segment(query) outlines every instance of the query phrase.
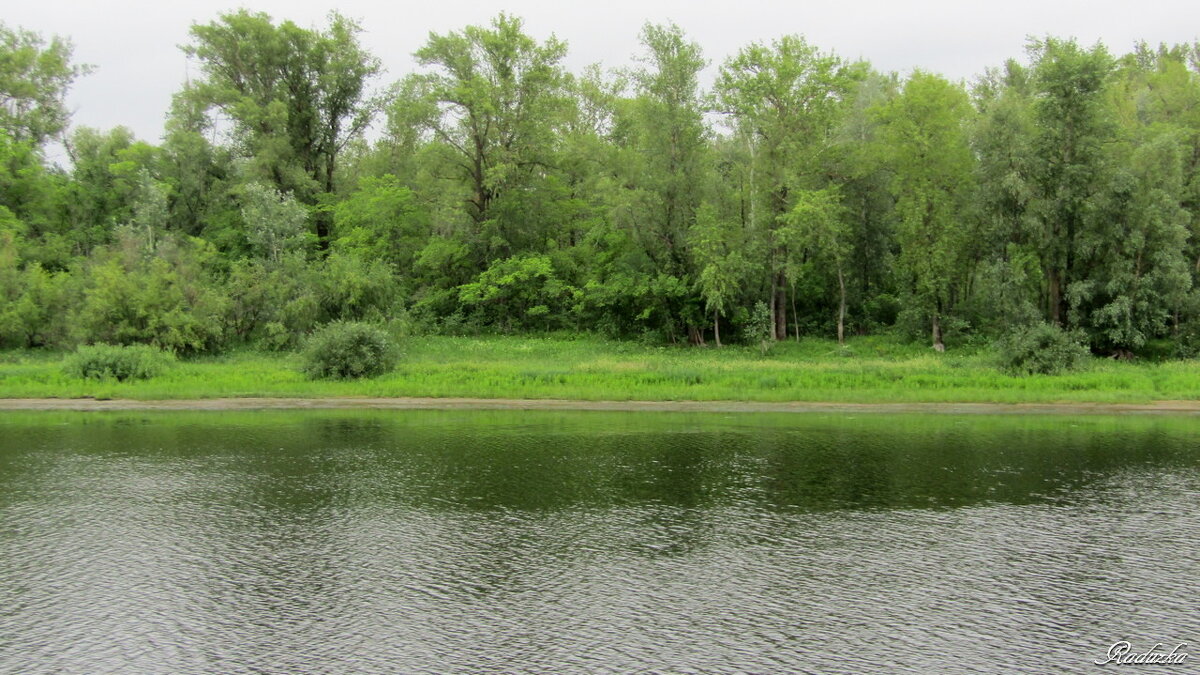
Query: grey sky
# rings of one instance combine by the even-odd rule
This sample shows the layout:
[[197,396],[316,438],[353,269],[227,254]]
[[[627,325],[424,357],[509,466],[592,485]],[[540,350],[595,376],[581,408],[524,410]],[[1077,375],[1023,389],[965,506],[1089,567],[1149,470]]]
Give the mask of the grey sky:
[[712,73],[724,59],[751,41],[768,41],[783,34],[799,33],[818,46],[846,57],[869,59],[878,70],[907,72],[917,67],[967,80],[1010,57],[1023,57],[1026,35],[1073,36],[1088,44],[1102,39],[1115,53],[1124,53],[1138,40],[1173,43],[1195,41],[1200,35],[1200,3],[1192,1],[1027,0],[981,3],[947,0],[846,2],[768,2],[760,0],[645,0],[468,2],[463,0],[310,2],[306,0],[215,3],[192,0],[104,1],[26,0],[6,7],[1,18],[7,25],[68,37],[75,43],[75,61],[96,65],[96,72],[77,81],[70,99],[74,124],[106,128],[124,124],[145,140],[157,142],[172,93],[178,90],[190,67],[177,46],[186,42],[191,23],[212,21],[219,13],[242,6],[307,26],[323,26],[326,13],[333,7],[363,23],[365,45],[382,60],[387,71],[377,85],[387,85],[415,67],[410,54],[422,44],[430,31],[443,32],[486,22],[502,9],[525,19],[527,30],[540,39],[553,33],[570,44],[566,66],[574,72],[595,61],[609,67],[626,65],[638,49],[637,35],[643,23],[673,21],[704,48]]

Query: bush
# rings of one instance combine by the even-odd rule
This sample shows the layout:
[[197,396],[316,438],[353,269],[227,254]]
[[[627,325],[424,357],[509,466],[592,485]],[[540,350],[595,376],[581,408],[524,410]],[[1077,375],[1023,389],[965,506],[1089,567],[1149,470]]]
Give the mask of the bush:
[[179,354],[217,351],[225,342],[225,316],[228,312],[229,300],[205,265],[216,253],[204,242],[163,237],[153,254],[146,253],[129,229],[118,234],[118,244],[94,255],[88,265],[83,281],[83,299],[72,314],[74,336],[78,342],[133,345],[149,343]]
[[64,371],[67,375],[80,378],[128,380],[141,379],[148,379],[161,373],[175,361],[174,354],[149,345],[136,345],[122,346],[103,344],[80,346],[65,362]]
[[1014,374],[1055,374],[1076,369],[1089,355],[1089,351],[1082,341],[1082,336],[1077,332],[1066,332],[1054,324],[1038,323],[1013,330],[999,342],[1001,369]]
[[765,356],[773,344],[774,336],[774,323],[768,306],[760,300],[755,306],[750,316],[749,320],[743,328],[743,332],[746,340],[752,343],[758,342],[761,355]]
[[374,325],[356,322],[339,322],[325,325],[310,336],[304,351],[304,371],[311,379],[334,378],[345,379],[376,376],[389,371],[394,367],[396,358],[395,348],[386,331]]

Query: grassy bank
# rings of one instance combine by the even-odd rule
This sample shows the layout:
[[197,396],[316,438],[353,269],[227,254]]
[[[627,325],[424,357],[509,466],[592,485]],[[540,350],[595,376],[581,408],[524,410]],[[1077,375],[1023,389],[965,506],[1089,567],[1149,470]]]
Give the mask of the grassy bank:
[[63,354],[27,351],[0,353],[0,398],[69,398],[190,399],[224,397],[434,397],[545,398],[589,400],[698,400],[880,402],[960,402],[1037,403],[1060,402],[1139,403],[1157,400],[1200,399],[1200,364],[1194,361],[1120,363],[1096,359],[1080,371],[1066,375],[1014,377],[998,371],[994,354],[986,348],[937,354],[922,345],[905,344],[883,336],[851,339],[846,351],[825,340],[780,343],[764,358],[757,349],[741,347],[712,348],[656,347],[606,340],[511,337],[417,337],[404,342],[402,361],[394,372],[375,379],[349,382],[305,380],[296,355],[246,352],[181,361],[164,374],[147,381],[124,383],[75,379],[62,373]]

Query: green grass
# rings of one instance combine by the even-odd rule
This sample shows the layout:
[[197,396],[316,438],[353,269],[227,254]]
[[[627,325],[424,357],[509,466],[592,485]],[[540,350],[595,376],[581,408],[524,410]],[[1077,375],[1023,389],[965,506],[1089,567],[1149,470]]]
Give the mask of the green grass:
[[405,397],[552,398],[586,400],[702,400],[882,402],[1083,402],[1134,403],[1173,399],[1200,399],[1200,363],[1187,361],[1121,363],[1095,359],[1079,372],[1054,376],[1008,376],[997,369],[995,353],[985,348],[934,353],[923,345],[877,336],[850,339],[847,351],[824,339],[780,343],[765,358],[753,347],[698,348],[657,347],[587,338],[492,337],[415,337],[402,343],[400,365],[391,373],[374,379],[354,381],[311,381],[303,377],[297,355],[245,352],[181,361],[160,376],[137,382],[94,381],[69,377],[62,372],[63,353],[21,351],[0,353],[0,398],[122,398],[148,400],[229,397]]

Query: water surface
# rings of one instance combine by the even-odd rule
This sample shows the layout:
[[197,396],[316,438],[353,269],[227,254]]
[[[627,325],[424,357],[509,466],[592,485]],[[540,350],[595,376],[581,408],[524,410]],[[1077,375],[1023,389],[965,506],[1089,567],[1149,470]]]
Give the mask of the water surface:
[[0,413],[0,673],[877,672],[1084,672],[1119,639],[1141,649],[1190,642],[1199,664],[1200,421],[1187,418],[785,415],[482,411],[300,411],[219,413]]

